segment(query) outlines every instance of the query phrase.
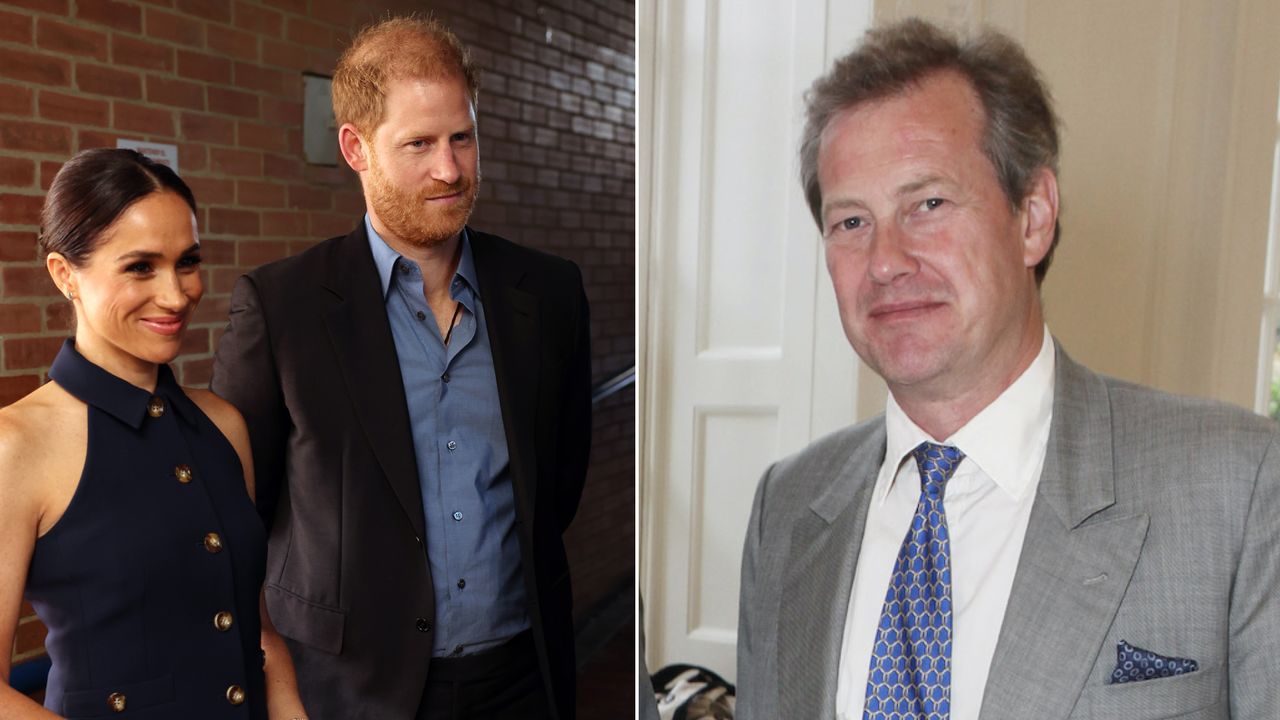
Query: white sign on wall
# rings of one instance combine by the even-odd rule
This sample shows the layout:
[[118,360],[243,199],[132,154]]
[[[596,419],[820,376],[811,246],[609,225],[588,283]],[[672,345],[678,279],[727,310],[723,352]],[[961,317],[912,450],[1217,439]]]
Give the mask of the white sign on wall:
[[117,139],[117,148],[126,149],[132,149],[173,170],[175,174],[180,174],[178,163],[178,149],[176,145],[146,142],[124,139]]

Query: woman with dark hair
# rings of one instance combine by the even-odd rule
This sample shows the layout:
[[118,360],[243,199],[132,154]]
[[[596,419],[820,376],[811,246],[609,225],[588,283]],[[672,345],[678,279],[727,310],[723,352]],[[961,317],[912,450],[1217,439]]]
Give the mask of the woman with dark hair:
[[[252,502],[253,470],[246,426],[235,408],[206,390],[180,388],[166,364],[179,354],[185,330],[203,293],[194,197],[172,170],[130,150],[95,149],[78,153],[56,175],[43,209],[40,242],[52,280],[74,306],[77,328],[51,365],[48,383],[0,412],[0,647],[11,648],[24,592],[50,631],[45,643],[52,661],[44,709],[0,682],[0,718],[243,718],[303,718],[290,654],[261,608],[260,594],[265,568],[265,534]],[[0,655],[0,674],[8,678],[8,651]]]

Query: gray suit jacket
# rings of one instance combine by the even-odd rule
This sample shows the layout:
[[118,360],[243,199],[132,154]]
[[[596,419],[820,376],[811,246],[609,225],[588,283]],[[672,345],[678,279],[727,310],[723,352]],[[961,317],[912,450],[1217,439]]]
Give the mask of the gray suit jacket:
[[[1226,405],[1173,396],[1097,375],[1072,361],[1058,348],[1054,410],[1046,459],[983,699],[982,719],[1211,718],[1280,718],[1280,440],[1273,422]],[[885,422],[879,417],[829,436],[768,469],[757,490],[743,558],[738,649],[738,717],[744,720],[833,718],[840,650],[853,577],[874,482],[885,453]],[[1160,654],[1197,660],[1200,669],[1188,675],[1109,686],[1120,639]]]

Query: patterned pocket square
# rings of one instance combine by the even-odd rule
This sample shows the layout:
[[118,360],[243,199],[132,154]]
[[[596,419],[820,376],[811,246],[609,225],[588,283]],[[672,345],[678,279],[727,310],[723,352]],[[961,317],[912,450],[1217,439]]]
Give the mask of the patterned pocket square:
[[1122,639],[1117,645],[1117,659],[1116,666],[1110,677],[1110,684],[1137,682],[1153,679],[1162,678],[1194,672],[1200,668],[1195,660],[1165,656],[1131,645]]

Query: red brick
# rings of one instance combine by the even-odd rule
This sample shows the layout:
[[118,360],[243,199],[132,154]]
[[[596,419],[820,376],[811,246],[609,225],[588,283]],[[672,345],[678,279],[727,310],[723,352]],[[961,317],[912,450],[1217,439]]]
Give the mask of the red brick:
[[303,104],[295,101],[280,100],[272,97],[263,97],[262,102],[262,118],[266,123],[285,126],[301,126],[303,119]]
[[40,166],[40,183],[41,189],[47,192],[51,185],[57,173],[61,168],[63,162],[53,161],[41,161]]
[[76,16],[82,20],[86,20],[136,34],[141,33],[142,27],[142,10],[137,6],[114,0],[77,0],[76,5],[77,9]]
[[237,59],[256,63],[259,57],[258,46],[258,37],[254,34],[218,25],[210,25],[208,29],[208,46],[211,51]]
[[202,172],[208,168],[206,147],[202,144],[196,143],[184,143],[179,145],[179,158],[180,168],[183,173],[190,172]]
[[119,129],[128,130],[151,135],[160,135],[170,137],[174,135],[173,111],[117,101],[114,105],[114,126]]
[[235,203],[235,182],[228,180],[186,176],[185,180],[192,190],[200,206],[219,205],[230,205]]
[[332,76],[338,59],[338,51],[329,49],[312,49],[308,51],[308,57],[307,64],[304,70],[313,73],[326,76]]
[[76,85],[83,92],[110,96],[114,98],[138,100],[142,98],[142,79],[139,73],[100,66],[77,63],[75,73]]
[[255,267],[289,256],[288,243],[279,241],[241,241],[239,245],[239,265],[246,268]]
[[31,17],[22,14],[0,11],[0,41],[10,42],[20,44],[31,45],[33,40],[33,22]]
[[4,354],[4,367],[8,370],[16,370],[35,369],[48,366],[56,355],[63,342],[63,338],[55,337],[38,337],[34,338],[17,338],[4,340],[3,346]]
[[9,333],[11,334],[40,332],[42,323],[42,313],[39,306],[27,303],[21,304],[6,303],[0,306],[0,333]]
[[109,106],[108,101],[45,91],[41,91],[39,98],[39,110],[41,118],[74,124],[104,127],[108,126]]
[[204,86],[197,83],[152,75],[146,78],[147,102],[186,108],[196,110],[205,110]]
[[184,50],[178,50],[177,59],[178,74],[186,78],[213,83],[229,84],[231,80],[231,61],[223,57]]
[[209,270],[209,283],[206,288],[206,292],[228,293],[232,291],[238,279],[244,272],[240,267],[220,267],[218,268],[213,268]]
[[154,70],[170,71],[174,70],[174,53],[172,48],[160,44],[138,39],[113,34],[111,41],[112,52],[111,56],[115,64]]
[[103,32],[90,30],[41,17],[37,22],[36,30],[38,47],[43,50],[90,57],[102,61],[107,61],[107,35]]
[[279,12],[249,4],[243,0],[237,0],[234,5],[234,22],[235,26],[262,36],[280,37],[283,26],[283,19]]
[[46,53],[35,53],[0,47],[0,76],[12,79],[52,86],[64,86],[69,85],[71,74],[71,64],[67,60],[50,56]]
[[210,208],[209,213],[209,233],[220,235],[234,235],[255,236],[259,235],[259,216],[257,212],[224,208]]
[[230,23],[231,19],[230,3],[225,0],[177,0],[176,6],[179,11],[217,22]]
[[77,151],[91,148],[106,147],[110,148],[115,147],[118,139],[144,140],[140,136],[130,133],[121,133],[90,130],[79,130],[78,135]]
[[306,213],[291,210],[279,212],[263,212],[262,217],[262,232],[263,236],[284,237],[308,237],[307,218]]
[[0,113],[23,115],[30,115],[32,110],[33,91],[27,87],[4,84],[0,84]]
[[0,124],[0,149],[37,152],[45,152],[55,154],[69,154],[71,134],[70,128],[40,123],[16,121],[6,121]]
[[198,307],[193,316],[193,325],[215,323],[220,326],[226,324],[230,306],[230,297],[214,297],[206,296]]
[[308,0],[264,0],[264,4],[290,12],[305,15],[308,11]]
[[43,197],[34,195],[0,194],[0,223],[23,225],[40,225],[40,214],[43,203]]
[[337,32],[333,29],[324,25],[297,17],[289,17],[287,25],[287,37],[290,41],[317,49],[328,49],[336,47],[337,39]]
[[45,325],[48,331],[54,332],[71,330],[74,326],[75,312],[70,302],[53,302],[45,307]]
[[224,265],[235,264],[235,242],[229,240],[201,239],[201,255],[205,265]]
[[316,238],[327,238],[351,233],[357,222],[358,215],[332,213],[309,213],[310,226],[308,236]]
[[[7,406],[40,387],[40,379],[38,375],[21,375],[15,376],[0,377],[0,406]],[[28,603],[24,602],[21,614],[24,618],[34,614]]]
[[0,271],[3,277],[4,293],[6,297],[54,296],[57,292],[46,268],[42,264],[32,266],[9,266]]
[[0,231],[0,261],[33,261],[37,260],[36,237],[35,232],[7,231]]
[[248,147],[277,152],[289,152],[289,146],[286,132],[281,128],[248,121],[239,121],[237,125],[238,131],[238,144],[242,147]]
[[193,141],[206,142],[228,145],[234,144],[235,127],[233,121],[224,118],[190,113],[182,113],[180,125],[182,138]]
[[276,41],[263,38],[262,57],[264,63],[279,66],[290,70],[301,71],[308,67],[309,57],[306,49],[298,45],[285,42]]
[[289,207],[307,210],[329,210],[332,202],[332,194],[330,190],[304,185],[289,185],[288,201]]
[[0,156],[0,186],[17,187],[28,187],[35,181],[35,162],[29,159]]
[[234,84],[238,87],[259,91],[277,96],[283,93],[293,77],[277,70],[265,68],[255,64],[236,62],[234,71],[235,79]]
[[12,6],[35,10],[52,15],[65,16],[69,15],[68,0],[4,0],[4,4]]
[[312,0],[307,17],[339,27],[348,27],[352,25],[353,11],[362,9],[347,0]]
[[182,341],[179,352],[180,355],[196,355],[210,353],[209,332],[208,328],[192,328],[187,331],[185,336]]
[[246,118],[257,119],[260,115],[259,97],[255,94],[233,89],[217,87],[208,87],[209,105],[211,111]]
[[258,182],[240,179],[237,183],[237,195],[239,199],[239,205],[249,207],[272,208],[281,208],[285,206],[285,186],[276,183]]
[[260,152],[222,148],[211,148],[210,153],[210,164],[213,171],[229,175],[259,177],[263,176],[263,158]]
[[179,45],[188,47],[199,48],[205,46],[205,23],[195,18],[154,8],[146,8],[146,15],[147,35],[152,38],[167,40]]
[[[182,377],[181,383],[186,386],[203,387],[211,383],[214,358],[206,359],[190,360],[182,362],[180,366]],[[225,323],[225,316],[222,321]]]
[[307,165],[305,169],[305,176],[307,181],[313,184],[325,185],[329,188],[338,188],[349,182],[352,178],[348,171],[345,162],[341,165],[329,166]]
[[263,174],[267,177],[277,180],[301,180],[303,176],[303,167],[301,162],[296,158],[284,156],[267,154],[264,158],[264,167]]
[[362,214],[366,211],[366,201],[361,191],[357,188],[356,190],[348,192],[334,192],[334,210],[351,216]]

